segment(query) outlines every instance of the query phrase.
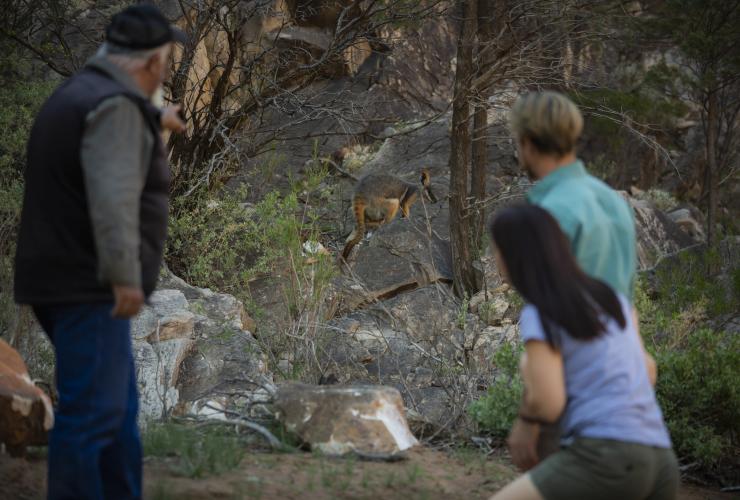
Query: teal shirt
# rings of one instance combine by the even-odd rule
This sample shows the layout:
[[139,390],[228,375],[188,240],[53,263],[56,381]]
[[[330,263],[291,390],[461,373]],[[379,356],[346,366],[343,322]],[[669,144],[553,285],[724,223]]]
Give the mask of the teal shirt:
[[545,209],[553,215],[570,241],[573,252],[582,269],[591,276],[605,282],[633,302],[633,292],[636,273],[636,237],[633,213],[626,200],[606,184],[588,173],[580,159],[573,163],[559,168],[540,180],[527,194],[528,201]]

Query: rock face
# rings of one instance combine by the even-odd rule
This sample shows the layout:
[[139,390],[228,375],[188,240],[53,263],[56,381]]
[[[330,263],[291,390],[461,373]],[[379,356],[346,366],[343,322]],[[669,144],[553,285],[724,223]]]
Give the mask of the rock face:
[[696,242],[703,242],[706,238],[702,224],[699,222],[701,214],[698,209],[693,208],[680,208],[672,211],[667,214],[668,218],[674,222],[687,234]]
[[41,445],[47,443],[47,433],[52,428],[54,420],[51,402],[48,396],[31,381],[26,367],[20,355],[4,341],[0,339],[0,444],[4,443],[11,455],[22,455],[26,445]]
[[312,386],[300,384],[292,384],[278,388],[274,403],[280,419],[290,431],[295,433],[313,448],[326,454],[339,456],[352,453],[369,458],[392,459],[418,443],[409,430],[404,414],[404,405],[399,392],[393,388],[378,386]]
[[439,281],[452,282],[451,256],[449,242],[439,235],[446,233],[446,218],[435,216],[426,218],[423,212],[425,208],[430,212],[439,212],[439,207],[415,207],[411,220],[397,219],[379,228],[366,238],[365,242],[357,247],[351,259],[351,273],[343,285],[345,289],[344,305],[347,309],[352,310],[369,303],[391,297],[401,292],[423,287]]
[[330,321],[322,335],[324,348],[321,361],[327,372],[333,375],[342,383],[369,383],[393,386],[402,394],[415,428],[440,429],[459,417],[469,402],[470,395],[476,393],[480,384],[492,376],[490,358],[502,344],[517,339],[517,325],[508,320],[489,326],[483,324],[477,316],[467,312],[444,284],[432,284],[367,306]]

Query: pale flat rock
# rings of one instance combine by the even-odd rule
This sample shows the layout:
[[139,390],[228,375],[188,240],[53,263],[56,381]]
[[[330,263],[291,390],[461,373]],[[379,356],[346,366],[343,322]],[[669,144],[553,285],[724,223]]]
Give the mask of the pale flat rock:
[[419,443],[409,430],[400,393],[394,388],[382,386],[314,386],[299,384],[291,384],[279,388],[275,396],[275,406],[278,411],[278,417],[290,431],[295,433],[312,448],[328,455],[339,456],[352,453],[367,458],[391,459],[401,456],[402,452]]

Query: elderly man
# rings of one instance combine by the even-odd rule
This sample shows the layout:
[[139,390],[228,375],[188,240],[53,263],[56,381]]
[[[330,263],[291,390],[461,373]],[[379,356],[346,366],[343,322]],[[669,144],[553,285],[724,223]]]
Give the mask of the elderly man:
[[17,302],[30,304],[56,349],[56,375],[59,403],[49,445],[48,498],[141,498],[141,449],[137,426],[138,400],[130,337],[130,318],[137,314],[147,296],[154,290],[160,268],[167,229],[169,173],[160,132],[162,126],[177,131],[185,129],[175,106],[159,110],[151,104],[151,97],[164,83],[173,41],[184,41],[184,33],[171,27],[159,10],[150,5],[134,5],[115,15],[106,30],[106,42],[81,71],[62,84],[46,102],[36,118],[29,141],[24,200],[16,259],[15,294]]

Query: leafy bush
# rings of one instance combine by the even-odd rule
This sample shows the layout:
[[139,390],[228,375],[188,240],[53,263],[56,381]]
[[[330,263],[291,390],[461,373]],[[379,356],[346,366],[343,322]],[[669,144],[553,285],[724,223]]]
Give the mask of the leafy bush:
[[729,281],[707,275],[707,270],[719,266],[719,252],[710,250],[703,253],[683,252],[675,261],[659,268],[656,272],[653,299],[648,294],[646,280],[641,280],[637,288],[636,303],[640,318],[640,328],[647,348],[655,357],[658,367],[658,378],[656,393],[670,431],[675,450],[683,463],[694,465],[691,473],[707,475],[716,480],[726,478],[728,472],[740,470],[740,438],[737,431],[737,420],[740,413],[740,336],[712,326],[717,318],[740,311],[740,291],[734,282],[738,274],[737,263],[729,272]]
[[696,463],[708,471],[716,471],[728,467],[737,470],[740,465],[740,443],[737,426],[740,413],[740,337],[736,335],[724,335],[706,328],[693,333],[687,340],[687,345],[682,349],[657,349],[656,356],[659,376],[656,391],[677,453],[686,463]]
[[523,385],[519,373],[519,360],[523,350],[520,344],[505,344],[494,354],[493,363],[497,369],[497,373],[492,384],[488,387],[487,394],[471,404],[468,410],[470,415],[482,430],[499,437],[505,437],[511,428],[517,415],[523,389]]
[[9,77],[0,79],[0,163],[0,291],[0,336],[10,329],[14,323],[15,307],[12,294],[13,270],[17,232],[22,204],[23,187],[22,172],[25,166],[26,144],[36,112],[53,88],[53,83]]
[[182,200],[174,200],[175,216],[170,218],[170,226],[166,260],[174,272],[187,281],[197,286],[214,288],[222,292],[235,294],[239,291],[247,289],[247,283],[254,275],[255,270],[248,266],[249,257],[254,255],[258,249],[257,239],[253,236],[252,223],[246,210],[240,204],[241,191],[233,194],[228,194],[218,201],[208,199],[203,192],[196,200],[187,200],[189,205],[185,208]]

